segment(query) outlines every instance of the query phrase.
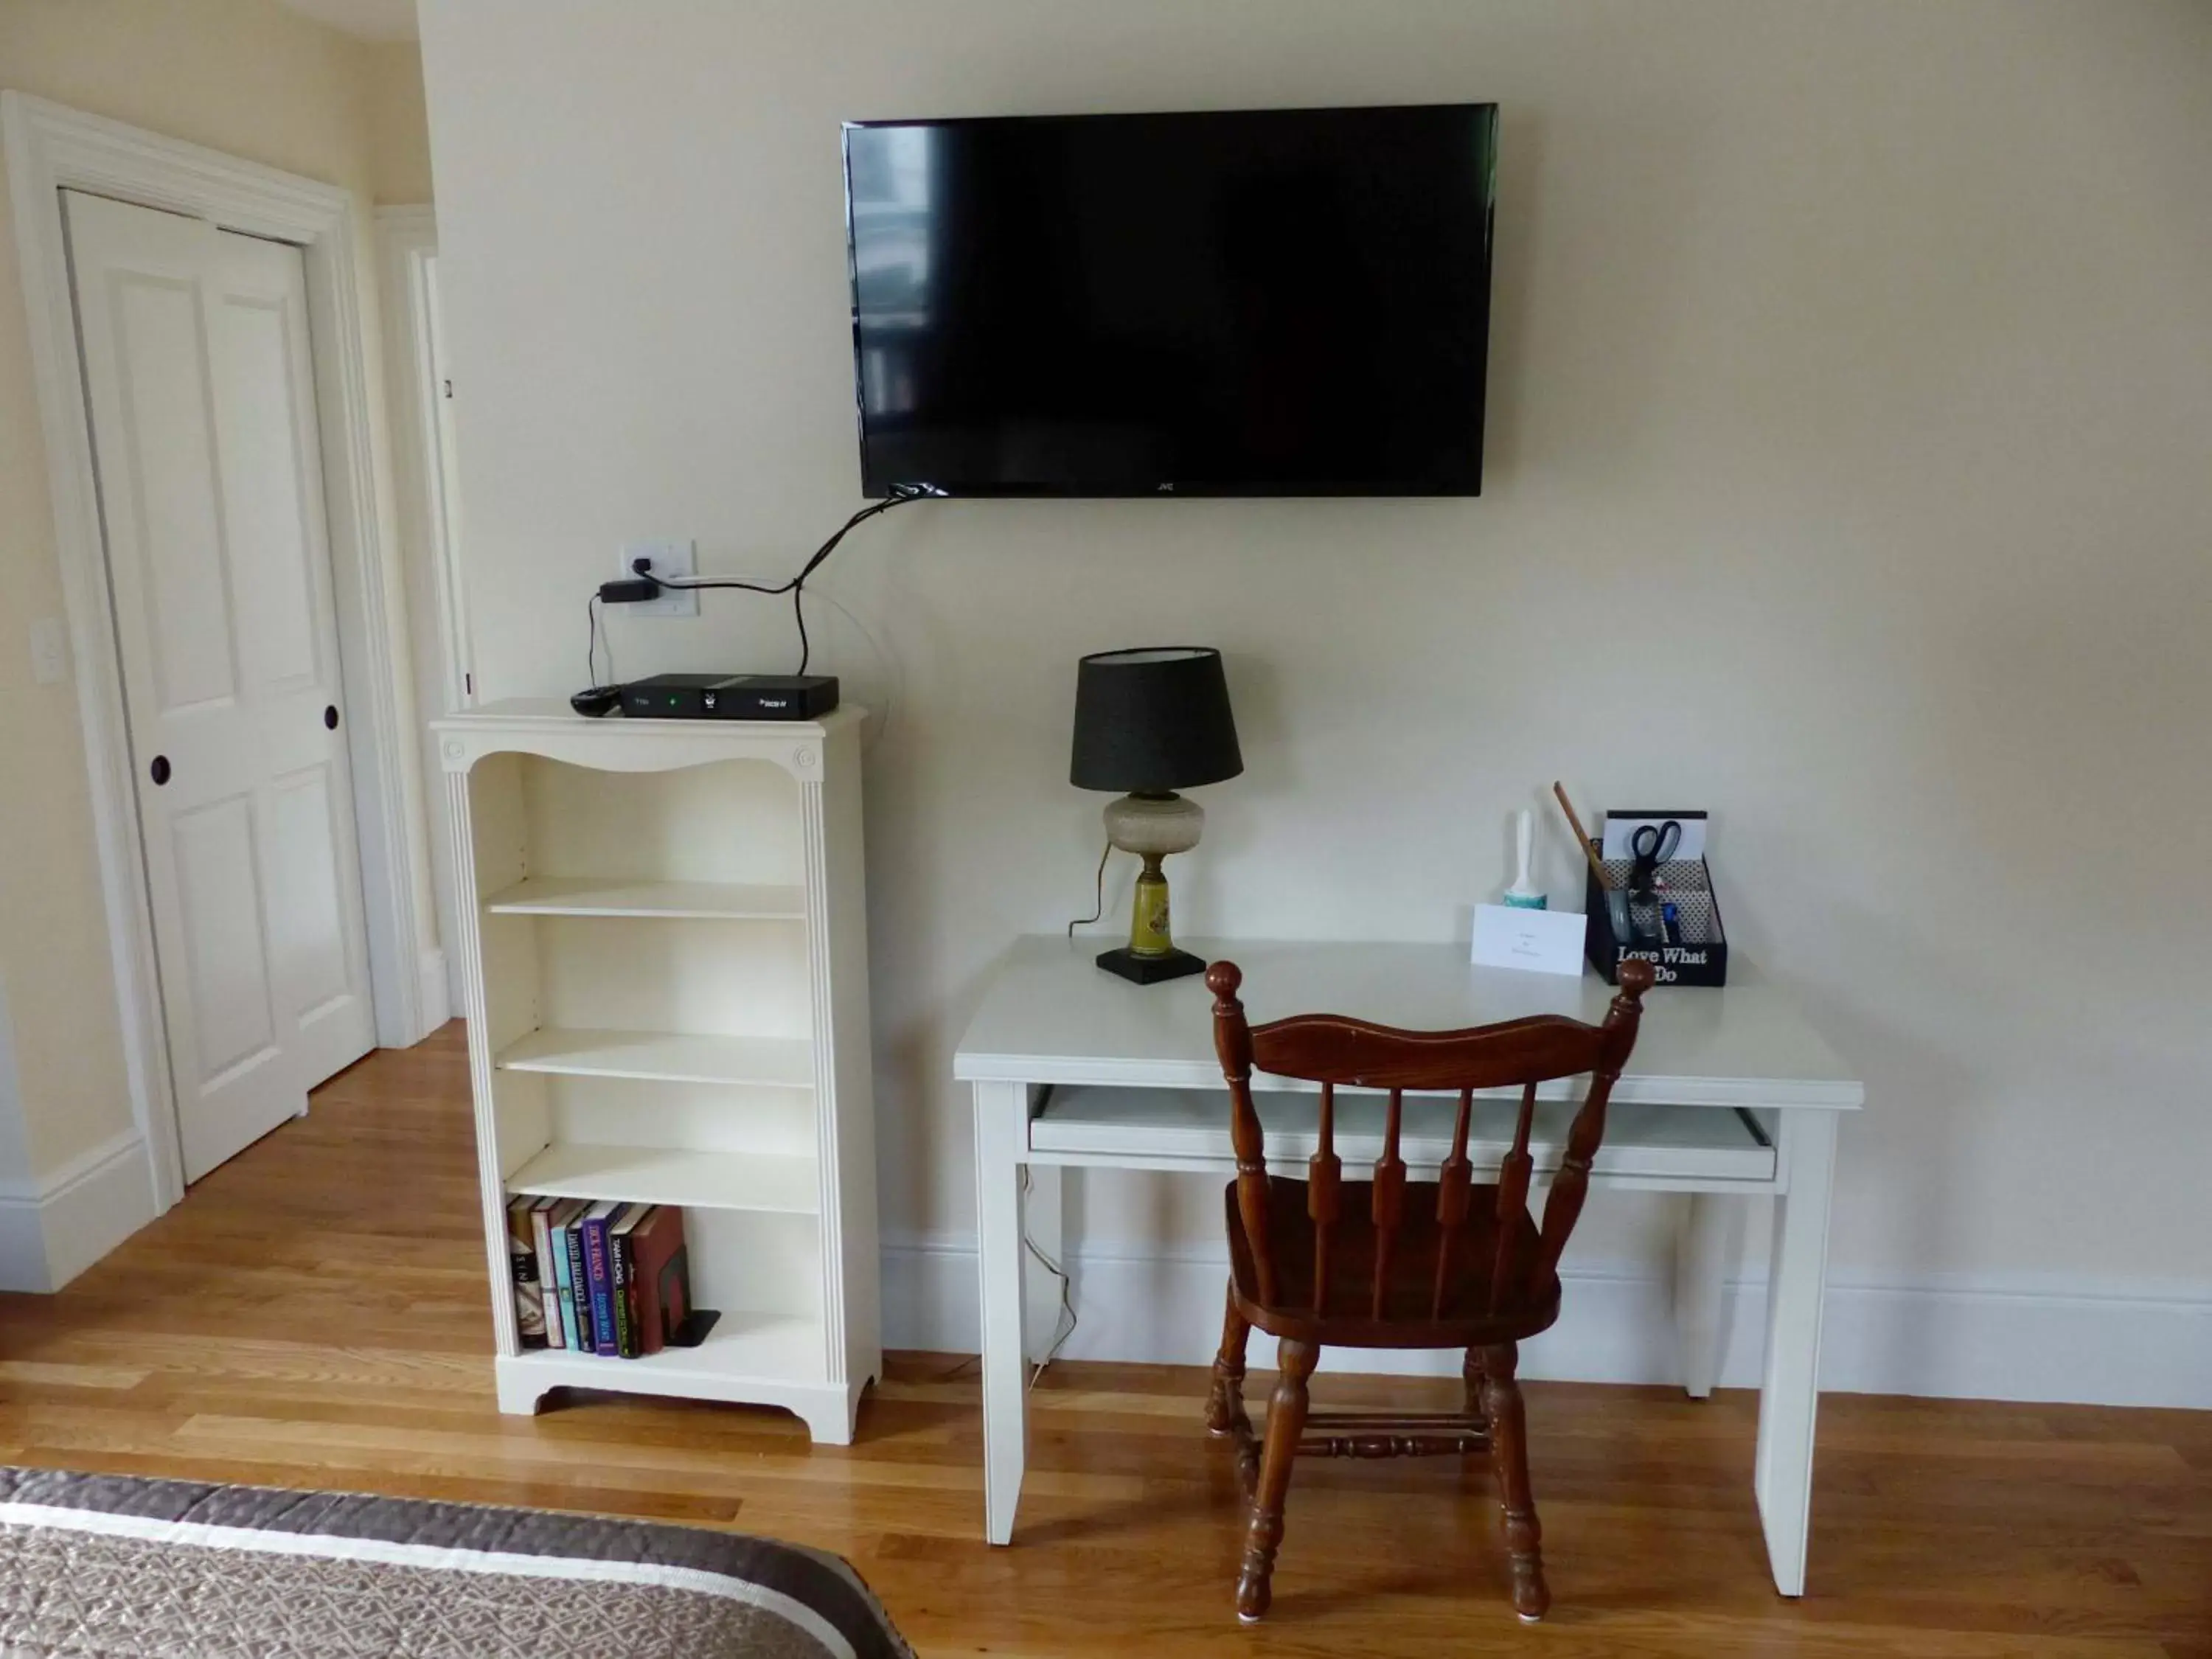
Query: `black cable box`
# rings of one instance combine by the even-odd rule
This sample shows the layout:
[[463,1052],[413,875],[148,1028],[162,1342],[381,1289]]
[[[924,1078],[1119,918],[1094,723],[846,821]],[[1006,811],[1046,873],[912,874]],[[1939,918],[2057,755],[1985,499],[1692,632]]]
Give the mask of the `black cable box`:
[[634,718],[752,720],[801,720],[818,719],[838,707],[840,684],[835,676],[696,673],[666,673],[630,683],[622,687],[622,705],[626,715]]

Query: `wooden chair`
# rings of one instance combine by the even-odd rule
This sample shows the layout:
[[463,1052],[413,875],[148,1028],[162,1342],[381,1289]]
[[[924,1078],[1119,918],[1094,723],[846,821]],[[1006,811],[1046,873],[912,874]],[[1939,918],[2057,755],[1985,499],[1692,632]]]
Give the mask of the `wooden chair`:
[[[1206,1415],[1209,1430],[1234,1438],[1251,1509],[1236,1605],[1246,1623],[1266,1613],[1294,1458],[1306,1455],[1367,1457],[1489,1452],[1503,1504],[1516,1609],[1523,1622],[1540,1619],[1549,1606],[1526,1456],[1524,1412],[1516,1378],[1518,1343],[1551,1327],[1560,1308],[1557,1261],[1582,1207],[1612,1088],[1634,1044],[1650,966],[1632,960],[1601,1026],[1551,1015],[1449,1032],[1412,1032],[1322,1013],[1249,1026],[1238,995],[1243,973],[1230,961],[1209,968],[1218,1049],[1231,1097],[1237,1175],[1224,1194],[1232,1270],[1221,1346]],[[1308,1382],[1323,1346],[1464,1349],[1465,1411],[1389,1415],[1309,1413]],[[1254,1069],[1320,1084],[1319,1143],[1304,1181],[1269,1175],[1249,1082]],[[1539,1083],[1585,1073],[1590,1079],[1537,1227],[1528,1212],[1532,1115]],[[1405,1090],[1459,1091],[1452,1146],[1435,1182],[1408,1182],[1400,1149],[1402,1094]],[[1389,1090],[1382,1151],[1368,1182],[1344,1182],[1333,1144],[1335,1088],[1343,1085]],[[1467,1152],[1474,1091],[1518,1085],[1522,1090],[1514,1141],[1494,1187],[1475,1185]],[[1253,1325],[1279,1339],[1279,1371],[1261,1444],[1242,1401],[1247,1338]]]

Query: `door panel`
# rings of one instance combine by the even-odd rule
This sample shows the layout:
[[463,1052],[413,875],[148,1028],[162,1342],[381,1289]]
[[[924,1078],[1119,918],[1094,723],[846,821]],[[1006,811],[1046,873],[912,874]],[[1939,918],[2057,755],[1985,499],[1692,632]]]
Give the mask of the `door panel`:
[[260,742],[271,869],[270,915],[283,918],[276,986],[281,1023],[307,1088],[359,1058],[375,1041],[349,766],[343,730],[325,726],[325,711],[343,702],[310,355],[304,268],[298,249],[240,234],[217,234],[217,306],[213,353],[233,585],[241,596],[238,613],[247,693],[261,713]]
[[204,343],[198,288],[189,278],[119,268],[104,273],[106,301],[114,316],[121,362],[127,365],[123,413],[129,428],[117,453],[133,528],[145,547],[144,562],[158,613],[172,623],[149,637],[161,708],[173,712],[230,697],[234,690],[231,629],[226,603],[212,415],[203,366]]
[[315,767],[276,781],[271,789],[272,843],[280,866],[273,872],[276,904],[275,956],[294,1007],[305,1018],[351,993],[342,902],[343,874],[332,853],[336,830],[328,769]]
[[229,564],[235,586],[245,678],[264,692],[317,686],[323,680],[313,568],[300,550],[319,540],[307,530],[311,504],[302,499],[303,470],[292,390],[295,375],[289,358],[286,307],[260,299],[227,295],[218,315],[215,368],[226,465],[234,476],[253,485],[228,491]]
[[307,1090],[374,1046],[351,779],[343,737],[324,718],[342,699],[300,251],[173,215],[64,191],[159,974],[188,1182],[305,1108]]
[[240,794],[171,816],[172,866],[194,997],[198,1037],[195,1073],[175,1077],[180,1093],[202,1100],[211,1088],[233,1080],[242,1066],[276,1057],[261,904],[262,885],[251,797]]

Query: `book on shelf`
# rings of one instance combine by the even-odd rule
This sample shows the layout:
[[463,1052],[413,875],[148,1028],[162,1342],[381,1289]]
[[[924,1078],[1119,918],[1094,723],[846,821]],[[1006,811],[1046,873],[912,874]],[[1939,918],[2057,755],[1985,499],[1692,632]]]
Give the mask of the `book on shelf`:
[[582,1221],[591,1206],[588,1200],[573,1200],[563,1209],[564,1218],[556,1229],[556,1249],[566,1263],[564,1282],[569,1293],[564,1308],[574,1328],[568,1346],[582,1352],[594,1352],[595,1345],[583,1248]]
[[511,1199],[506,1209],[511,1283],[520,1346],[526,1351],[548,1346],[544,1299],[535,1245],[533,1224],[534,1199],[526,1196]]
[[580,1222],[592,1321],[593,1352],[604,1357],[618,1357],[607,1247],[608,1225],[626,1206],[619,1200],[606,1200],[592,1205]]
[[567,1294],[559,1260],[554,1249],[552,1224],[565,1200],[552,1197],[541,1197],[534,1202],[532,1212],[533,1244],[544,1301],[548,1346],[555,1348],[569,1347],[568,1329],[574,1317],[566,1309]]
[[510,1199],[507,1212],[510,1269],[520,1345],[526,1351],[545,1347],[633,1360],[672,1346],[696,1346],[719,1316],[693,1305],[683,1210],[676,1206],[520,1194]]
[[653,1212],[653,1206],[633,1203],[609,1227],[609,1249],[612,1305],[616,1326],[617,1353],[623,1358],[636,1358],[642,1355],[638,1302],[635,1293],[634,1237],[635,1231]]

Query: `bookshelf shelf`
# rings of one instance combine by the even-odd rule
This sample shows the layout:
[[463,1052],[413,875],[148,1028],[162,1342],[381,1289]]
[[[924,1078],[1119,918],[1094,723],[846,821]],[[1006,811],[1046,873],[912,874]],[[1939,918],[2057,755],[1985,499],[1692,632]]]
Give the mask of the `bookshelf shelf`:
[[505,1182],[509,1194],[551,1195],[811,1215],[820,1209],[817,1161],[810,1157],[555,1142],[529,1161]]
[[806,899],[804,885],[698,882],[610,880],[586,878],[538,876],[527,878],[490,896],[483,908],[494,914],[720,920],[805,920]]
[[554,1349],[537,1350],[516,1358],[516,1368],[546,1378],[540,1387],[572,1386],[629,1392],[702,1395],[706,1397],[750,1397],[723,1393],[754,1382],[803,1385],[821,1383],[827,1366],[820,1322],[787,1316],[725,1314],[699,1347],[668,1349],[633,1360]]
[[815,1084],[813,1044],[806,1039],[553,1027],[534,1030],[500,1050],[494,1062],[499,1070],[573,1076],[715,1085],[746,1085],[809,1089]]
[[[556,1389],[672,1395],[785,1408],[804,1419],[817,1440],[849,1444],[862,1391],[881,1371],[859,738],[865,715],[848,707],[811,723],[587,720],[556,702],[494,704],[433,723],[452,810],[500,1407],[528,1413]],[[626,1360],[555,1347],[525,1348],[510,1258],[507,1204],[518,1197],[660,1205],[680,1210],[693,1305],[720,1316],[702,1346]]]

